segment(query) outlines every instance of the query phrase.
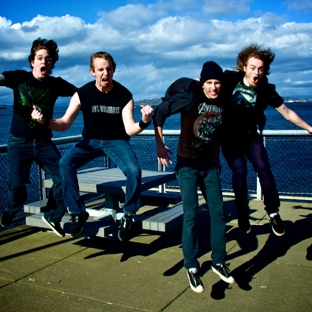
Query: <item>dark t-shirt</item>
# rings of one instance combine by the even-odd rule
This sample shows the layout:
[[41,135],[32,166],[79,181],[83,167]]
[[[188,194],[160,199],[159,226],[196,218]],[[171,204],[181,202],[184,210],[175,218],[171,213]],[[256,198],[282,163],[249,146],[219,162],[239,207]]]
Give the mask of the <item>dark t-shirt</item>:
[[178,156],[189,159],[195,159],[198,161],[206,161],[214,157],[215,153],[216,141],[218,140],[222,124],[222,115],[224,108],[222,104],[217,100],[212,100],[207,98],[201,90],[193,106],[187,111],[181,113],[181,130],[178,147]]
[[242,72],[224,71],[224,91],[229,99],[226,104],[224,123],[224,133],[223,140],[233,142],[233,138],[238,139],[246,138],[251,139],[259,136],[257,130],[262,131],[265,125],[266,120],[264,112],[268,105],[277,108],[283,104],[283,98],[281,98],[275,90],[275,85],[269,84],[266,77],[262,78],[258,88],[253,88],[246,86],[243,82],[244,73]]
[[33,109],[33,105],[37,106],[39,110],[43,113],[46,119],[52,119],[55,102],[59,96],[71,96],[76,92],[76,87],[68,82],[59,77],[54,77],[50,76],[43,80],[36,79],[31,72],[20,70],[14,71],[6,71],[1,74],[6,78],[1,84],[2,85],[12,89],[14,94],[13,113],[10,133],[15,136],[24,137],[31,139],[47,139],[52,137],[52,131],[44,125],[39,124],[37,121],[31,119],[31,113]]
[[82,133],[83,137],[94,139],[106,140],[121,139],[129,140],[129,137],[126,132],[122,118],[122,110],[128,103],[132,99],[132,95],[130,91],[116,81],[113,81],[114,86],[111,91],[106,93],[98,90],[95,85],[95,80],[86,84],[77,91],[80,99],[81,107],[84,119],[84,128]]
[[181,78],[172,83],[167,90],[165,97],[160,105],[154,110],[154,122],[156,126],[163,126],[166,118],[174,114],[181,113],[181,130],[178,147],[178,156],[190,160],[203,161],[207,162],[214,159],[216,142],[219,138],[222,122],[222,113],[224,109],[223,102],[219,97],[215,100],[208,99],[204,94],[198,82],[193,79],[187,78]]

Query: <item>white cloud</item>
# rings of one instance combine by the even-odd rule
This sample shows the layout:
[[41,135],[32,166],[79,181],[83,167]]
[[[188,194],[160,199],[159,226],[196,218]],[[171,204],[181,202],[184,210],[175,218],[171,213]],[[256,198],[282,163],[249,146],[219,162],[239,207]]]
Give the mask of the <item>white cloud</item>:
[[160,11],[163,12],[181,12],[186,11],[188,14],[193,11],[196,11],[198,7],[200,7],[202,1],[198,0],[174,0],[168,1],[164,0],[160,0],[155,3],[155,8]]
[[141,5],[143,4],[137,4],[124,6],[118,8],[114,11],[110,12],[100,12],[99,14],[102,18],[98,21],[106,27],[112,27],[119,30],[132,32],[135,31],[139,31],[141,28],[151,24],[156,21],[157,17],[157,12],[154,10],[152,5],[146,6]]
[[1,17],[0,15],[0,28],[4,27],[5,28],[9,27],[12,23],[11,20],[9,20],[4,17]]
[[284,2],[287,6],[289,10],[300,11],[312,11],[312,4],[311,0],[288,0]]
[[202,8],[204,13],[208,15],[215,15],[219,14],[227,16],[228,15],[244,15],[250,13],[250,9],[249,4],[253,1],[251,0],[219,0],[212,3],[211,0],[205,0]]
[[[51,17],[39,15],[27,22],[13,25],[8,19],[0,16],[0,71],[22,68],[30,69],[27,59],[32,42],[38,37],[53,39],[59,44],[60,58],[52,74],[63,77],[79,87],[88,81],[93,79],[89,72],[90,53],[102,50],[112,54],[117,64],[115,78],[129,88],[136,100],[161,97],[171,82],[181,76],[198,77],[202,64],[208,60],[215,60],[226,70],[235,65],[237,53],[251,42],[268,45],[276,54],[276,58],[271,67],[270,81],[276,84],[279,92],[296,94],[298,84],[285,84],[288,77],[292,81],[312,81],[312,23],[285,22],[284,17],[271,13],[266,13],[261,16],[235,20],[210,19],[193,15],[177,15],[165,14],[165,7],[177,11],[186,6],[190,7],[189,11],[196,12],[192,0],[177,1],[159,1],[154,5],[127,5],[110,12],[101,12],[99,20],[92,24],[85,23],[83,19],[67,15],[59,17]],[[249,5],[252,1],[228,1],[220,0],[212,6],[222,8],[222,14],[237,10],[242,12],[250,9]],[[310,87],[303,92],[307,95],[312,93]],[[4,88],[0,88],[0,101]],[[305,76],[298,77],[305,71]]]

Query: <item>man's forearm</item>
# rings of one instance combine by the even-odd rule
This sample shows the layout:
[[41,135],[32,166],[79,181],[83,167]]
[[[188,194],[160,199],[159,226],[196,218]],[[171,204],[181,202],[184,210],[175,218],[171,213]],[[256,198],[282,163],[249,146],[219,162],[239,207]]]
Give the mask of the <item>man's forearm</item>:
[[49,126],[48,127],[53,130],[58,131],[64,131],[68,129],[70,125],[62,121],[62,119],[53,119],[55,120],[50,120]]

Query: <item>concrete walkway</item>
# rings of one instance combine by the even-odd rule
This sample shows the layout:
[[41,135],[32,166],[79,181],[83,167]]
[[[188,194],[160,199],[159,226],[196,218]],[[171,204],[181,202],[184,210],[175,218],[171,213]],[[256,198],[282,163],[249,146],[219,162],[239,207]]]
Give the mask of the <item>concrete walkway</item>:
[[208,213],[205,209],[200,215],[199,234],[200,239],[199,252],[199,260],[202,265],[201,272],[206,291],[201,294],[195,294],[189,287],[186,271],[183,267],[183,260],[181,246],[181,227],[176,228],[168,234],[142,233],[138,230],[137,236],[127,243],[122,243],[101,238],[60,238],[50,232],[43,232],[36,228],[22,225],[0,232],[0,311],[41,311],[106,311],[110,312],[151,311],[181,312],[186,311],[266,311],[297,311],[312,311],[312,262],[306,259],[307,249],[312,243],[312,203],[281,203],[281,216],[285,223],[286,233],[283,237],[277,237],[271,232],[271,228],[261,202],[254,201],[250,202],[252,231],[249,235],[244,235],[237,227],[237,219],[233,201],[226,198],[225,205],[227,224],[227,245],[228,261],[236,283],[230,286],[223,282],[210,270],[211,258],[211,250],[209,244],[209,230]]

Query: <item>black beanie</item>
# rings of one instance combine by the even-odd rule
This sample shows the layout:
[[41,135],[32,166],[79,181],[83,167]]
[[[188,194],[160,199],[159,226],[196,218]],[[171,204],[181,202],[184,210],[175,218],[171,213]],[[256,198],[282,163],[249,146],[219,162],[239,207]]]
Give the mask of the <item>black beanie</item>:
[[223,71],[221,67],[216,63],[212,61],[208,61],[203,64],[203,67],[200,76],[200,84],[203,85],[207,80],[211,79],[215,79],[220,81],[221,83],[222,81],[223,75]]

